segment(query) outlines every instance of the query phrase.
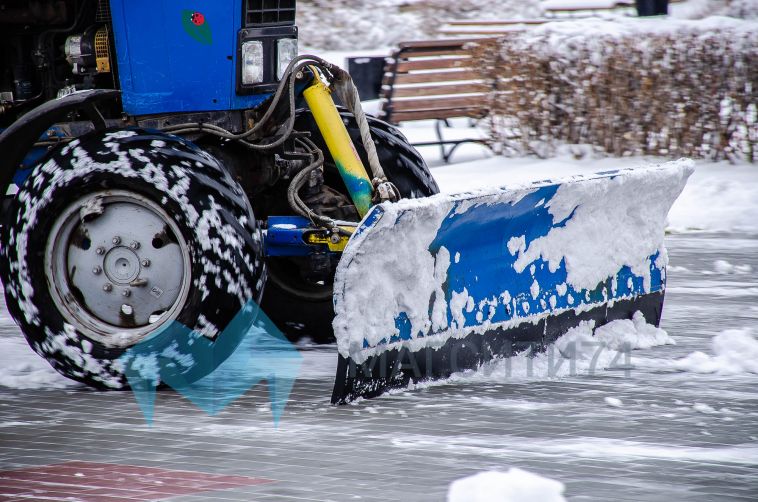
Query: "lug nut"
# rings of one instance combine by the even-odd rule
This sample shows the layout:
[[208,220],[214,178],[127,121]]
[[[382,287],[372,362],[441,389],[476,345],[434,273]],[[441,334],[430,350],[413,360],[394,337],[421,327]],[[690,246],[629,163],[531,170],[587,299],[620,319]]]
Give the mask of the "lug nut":
[[130,248],[134,250],[136,250],[140,248],[140,243],[136,241],[134,241],[130,243]]
[[127,289],[125,290],[123,290],[122,295],[125,297],[129,297],[131,295],[131,291]]
[[144,259],[141,261],[141,265],[144,267],[149,267],[151,263],[149,259]]
[[101,255],[103,255],[105,253],[105,249],[102,247],[98,247],[96,250],[96,254]]
[[103,290],[106,292],[111,292],[113,288],[112,284],[108,283],[107,283],[103,286]]
[[121,242],[121,238],[117,236],[115,236],[114,238],[113,236],[112,243],[115,245],[119,245]]
[[100,266],[97,266],[92,269],[93,274],[98,275],[102,272],[102,270]]

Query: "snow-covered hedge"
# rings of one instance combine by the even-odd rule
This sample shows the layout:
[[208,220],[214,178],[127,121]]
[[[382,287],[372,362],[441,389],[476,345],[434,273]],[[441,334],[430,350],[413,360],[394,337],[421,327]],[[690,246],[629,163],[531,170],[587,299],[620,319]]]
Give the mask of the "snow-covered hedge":
[[758,31],[756,22],[714,17],[699,21],[647,20],[606,21],[592,20],[552,23],[503,39],[492,45],[483,44],[476,50],[483,78],[497,83],[492,94],[492,136],[496,145],[548,156],[558,143],[587,144],[610,155],[630,155],[645,154],[755,160],[758,135]]

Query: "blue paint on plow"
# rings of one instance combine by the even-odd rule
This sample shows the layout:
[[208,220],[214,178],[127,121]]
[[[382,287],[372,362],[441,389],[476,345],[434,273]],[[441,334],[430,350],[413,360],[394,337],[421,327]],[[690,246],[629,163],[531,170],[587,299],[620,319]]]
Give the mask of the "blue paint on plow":
[[[547,207],[561,185],[555,184],[536,188],[515,203],[484,204],[464,207],[471,202],[466,200],[456,202],[445,218],[429,248],[430,252],[438,261],[442,247],[446,249],[450,257],[446,281],[443,287],[446,303],[450,305],[454,295],[465,291],[476,303],[465,306],[460,313],[465,321],[459,327],[452,309],[447,310],[447,326],[455,328],[478,326],[484,321],[502,323],[518,318],[538,317],[560,311],[602,304],[615,299],[629,298],[663,290],[665,280],[662,271],[655,265],[658,252],[650,256],[651,287],[645,292],[643,278],[634,274],[628,266],[622,267],[615,275],[615,281],[611,278],[597,284],[595,288],[577,290],[567,284],[567,273],[565,259],[553,272],[542,258],[538,258],[519,273],[514,266],[520,252],[512,253],[507,247],[512,238],[524,238],[522,250],[528,249],[533,240],[546,236],[553,229],[565,226],[575,214],[556,222]],[[428,336],[436,333],[411,333],[411,325],[405,312],[401,312],[394,322],[399,333],[381,341],[379,345]],[[364,340],[363,348],[370,348],[368,341]]]

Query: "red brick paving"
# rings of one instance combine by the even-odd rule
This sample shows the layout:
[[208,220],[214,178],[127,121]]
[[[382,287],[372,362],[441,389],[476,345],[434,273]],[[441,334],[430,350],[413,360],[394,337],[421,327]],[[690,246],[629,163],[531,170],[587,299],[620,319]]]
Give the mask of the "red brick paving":
[[249,486],[274,482],[270,479],[214,474],[129,465],[72,461],[66,463],[34,467],[0,472],[0,501],[5,502],[27,500],[65,500],[69,502],[122,502],[159,500],[174,496]]

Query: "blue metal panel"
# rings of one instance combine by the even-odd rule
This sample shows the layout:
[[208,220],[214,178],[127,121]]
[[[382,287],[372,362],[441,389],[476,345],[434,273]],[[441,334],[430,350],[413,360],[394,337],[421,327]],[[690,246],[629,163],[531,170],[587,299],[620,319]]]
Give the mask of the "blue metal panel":
[[241,0],[208,2],[185,0],[111,0],[116,53],[124,110],[127,114],[138,115],[178,112],[212,111],[251,108],[261,103],[268,95],[235,96],[236,41],[241,22]]
[[268,227],[265,240],[265,250],[266,256],[307,256],[313,252],[313,247],[306,244],[304,237],[305,231],[313,230],[308,219],[298,216],[270,216],[268,219]]

